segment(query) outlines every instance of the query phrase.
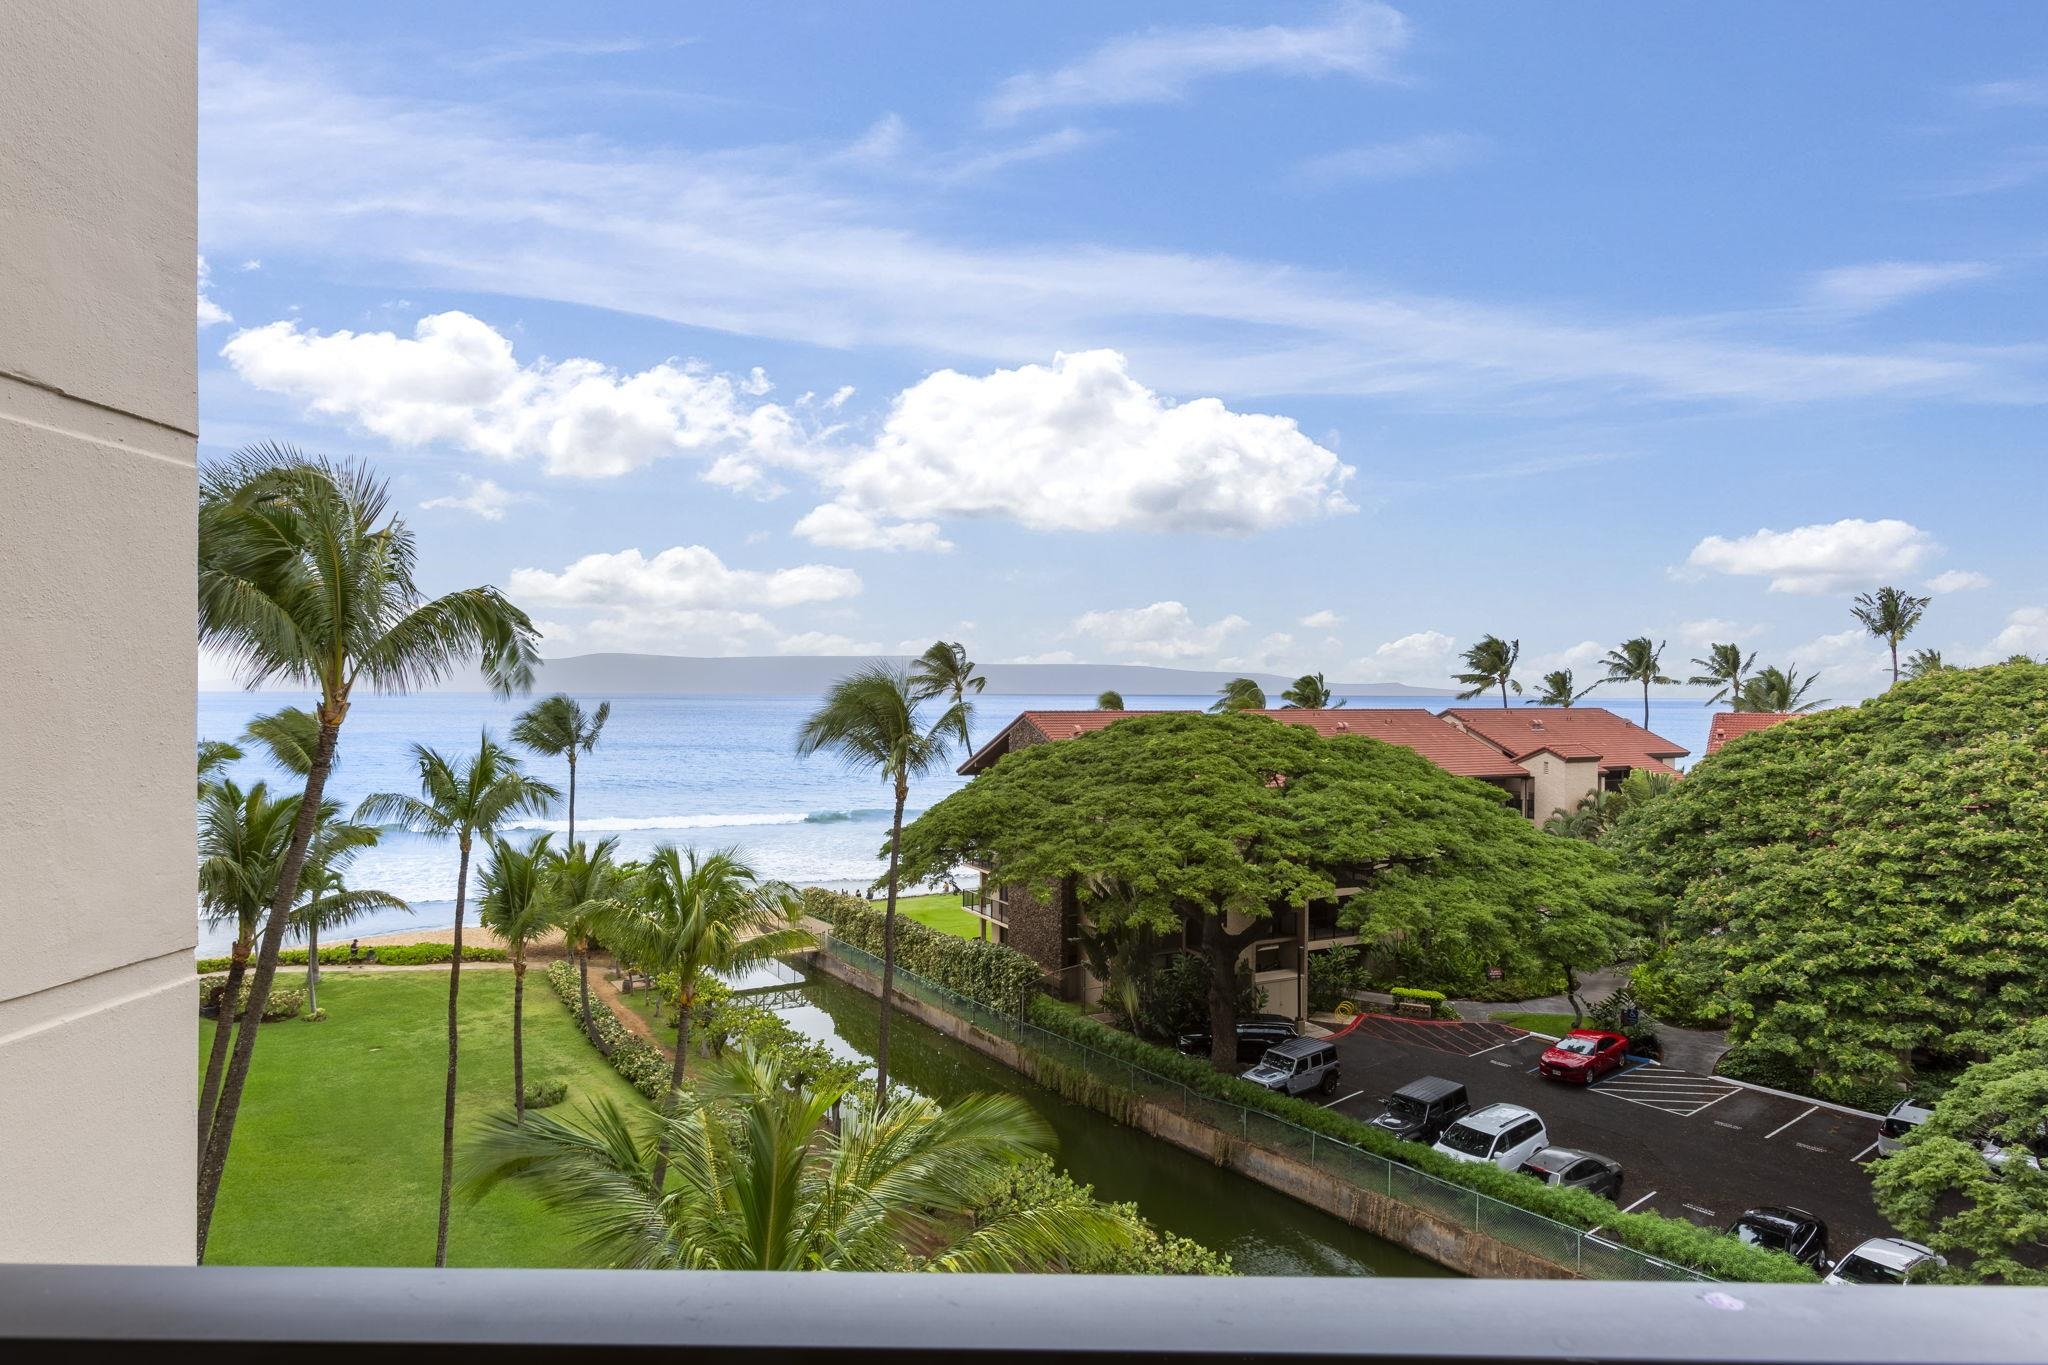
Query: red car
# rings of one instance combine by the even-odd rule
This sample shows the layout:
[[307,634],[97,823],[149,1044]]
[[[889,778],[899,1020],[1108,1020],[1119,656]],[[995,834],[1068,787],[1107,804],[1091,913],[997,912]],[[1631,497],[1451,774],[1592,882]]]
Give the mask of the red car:
[[1600,1076],[1625,1065],[1628,1042],[1626,1034],[1578,1028],[1543,1053],[1539,1061],[1539,1073],[1545,1078],[1589,1084]]

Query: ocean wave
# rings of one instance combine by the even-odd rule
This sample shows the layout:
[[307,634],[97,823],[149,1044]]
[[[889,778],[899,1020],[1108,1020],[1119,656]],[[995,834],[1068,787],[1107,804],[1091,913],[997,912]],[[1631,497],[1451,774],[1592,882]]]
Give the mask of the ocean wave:
[[[804,823],[835,823],[861,821],[878,821],[890,819],[893,814],[892,808],[854,808],[845,810],[827,810],[810,812],[804,818]],[[906,818],[912,817],[921,812],[905,809]]]
[[[667,814],[641,817],[612,817],[580,818],[577,823],[578,832],[617,833],[683,829],[735,828],[800,824],[826,824],[888,820],[893,812],[888,808],[853,808],[804,812]],[[567,832],[567,819],[528,819],[499,826],[502,831],[536,831]],[[916,812],[906,811],[906,817]]]

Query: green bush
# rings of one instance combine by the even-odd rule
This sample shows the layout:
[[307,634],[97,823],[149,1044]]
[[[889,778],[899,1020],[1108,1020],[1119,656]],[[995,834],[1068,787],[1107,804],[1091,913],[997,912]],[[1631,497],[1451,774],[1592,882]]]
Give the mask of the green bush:
[[839,910],[849,905],[855,908],[865,907],[867,903],[860,897],[843,892],[816,887],[807,887],[800,890],[799,897],[804,914],[828,924],[837,924]]
[[523,1092],[523,1104],[526,1109],[539,1109],[551,1107],[562,1102],[568,1091],[567,1082],[560,1079],[526,1081]]
[[[381,945],[363,949],[355,960],[358,964],[391,965],[431,965],[449,962],[452,957],[452,945],[437,942],[399,945]],[[465,945],[463,955],[464,962],[502,962],[508,960],[507,952],[500,948]],[[231,968],[231,959],[226,957],[197,959],[196,965],[199,975],[222,974]],[[319,960],[324,965],[347,965],[351,961],[347,946],[322,947]],[[280,966],[306,966],[308,961],[307,949],[283,949],[278,958]]]
[[[296,1017],[304,1007],[306,998],[304,990],[278,988],[274,986],[267,999],[262,1019],[267,1022]],[[223,980],[201,982],[200,1008],[202,1016],[219,1017],[221,999],[227,983]],[[246,1006],[249,993],[249,983],[245,978],[229,1011],[230,1018],[237,1017]]]
[[[1062,1036],[1174,1080],[1203,1095],[1274,1116],[1507,1203],[1581,1229],[1602,1228],[1604,1236],[1643,1252],[1729,1281],[1808,1282],[1812,1274],[1783,1254],[1748,1246],[1721,1233],[1651,1213],[1623,1213],[1612,1202],[1581,1190],[1550,1187],[1526,1176],[1487,1164],[1456,1162],[1422,1145],[1400,1141],[1374,1126],[1212,1070],[1205,1062],[1153,1045],[1095,1021],[1071,1005],[1041,996],[1031,1004],[1031,1021]],[[1056,1088],[1061,1068],[1049,1068],[1045,1079]]]
[[[1001,1010],[1015,1010],[1024,994],[1036,986],[1044,973],[1034,959],[1006,946],[978,939],[967,939],[937,931],[899,914],[894,927],[896,965],[981,1003]],[[879,958],[883,949],[883,909],[843,894],[834,906],[834,936]]]
[[[1069,1269],[1081,1274],[1232,1275],[1236,1273],[1229,1257],[1194,1241],[1160,1229],[1143,1217],[1133,1203],[1103,1203],[1103,1207],[1136,1234],[1135,1246],[1074,1263]],[[972,1210],[978,1219],[995,1217],[1020,1206],[1036,1205],[1065,1196],[1094,1199],[1092,1187],[1081,1184],[1056,1168],[1050,1156],[1040,1155],[1008,1167],[973,1198]]]
[[[608,1064],[648,1099],[659,1101],[666,1095],[671,1075],[671,1063],[658,1049],[625,1028],[612,1010],[601,1001],[592,1001],[592,1025],[597,1034]],[[573,1013],[580,1013],[578,977],[575,967],[565,960],[558,960],[548,967],[544,976],[551,989]]]

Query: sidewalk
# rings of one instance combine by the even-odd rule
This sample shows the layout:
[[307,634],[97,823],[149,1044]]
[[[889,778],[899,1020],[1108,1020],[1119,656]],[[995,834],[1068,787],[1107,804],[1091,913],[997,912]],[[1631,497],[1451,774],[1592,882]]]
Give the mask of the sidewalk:
[[[1657,1032],[1664,1050],[1663,1062],[1669,1067],[1709,1076],[1728,1047],[1724,1031],[1679,1028],[1659,1022]],[[1496,1013],[1572,1013],[1572,1003],[1561,994],[1520,1002],[1493,1002],[1458,1000],[1451,1002],[1463,1019],[1484,1021]],[[1627,982],[1629,968],[1615,966],[1581,976],[1580,998],[1584,1003],[1603,998]]]

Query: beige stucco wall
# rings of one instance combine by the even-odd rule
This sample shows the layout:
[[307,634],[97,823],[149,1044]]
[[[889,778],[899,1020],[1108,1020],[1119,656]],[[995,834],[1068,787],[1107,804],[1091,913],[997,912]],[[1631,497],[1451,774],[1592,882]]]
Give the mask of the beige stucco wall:
[[175,1263],[193,1258],[195,1032],[193,842],[196,48],[194,0],[0,0],[0,755],[0,1090],[0,1260]]
[[1539,752],[1520,762],[1533,778],[1533,802],[1531,818],[1540,825],[1558,811],[1571,812],[1585,796],[1592,794],[1599,782],[1599,763],[1597,759],[1567,761],[1547,752]]

